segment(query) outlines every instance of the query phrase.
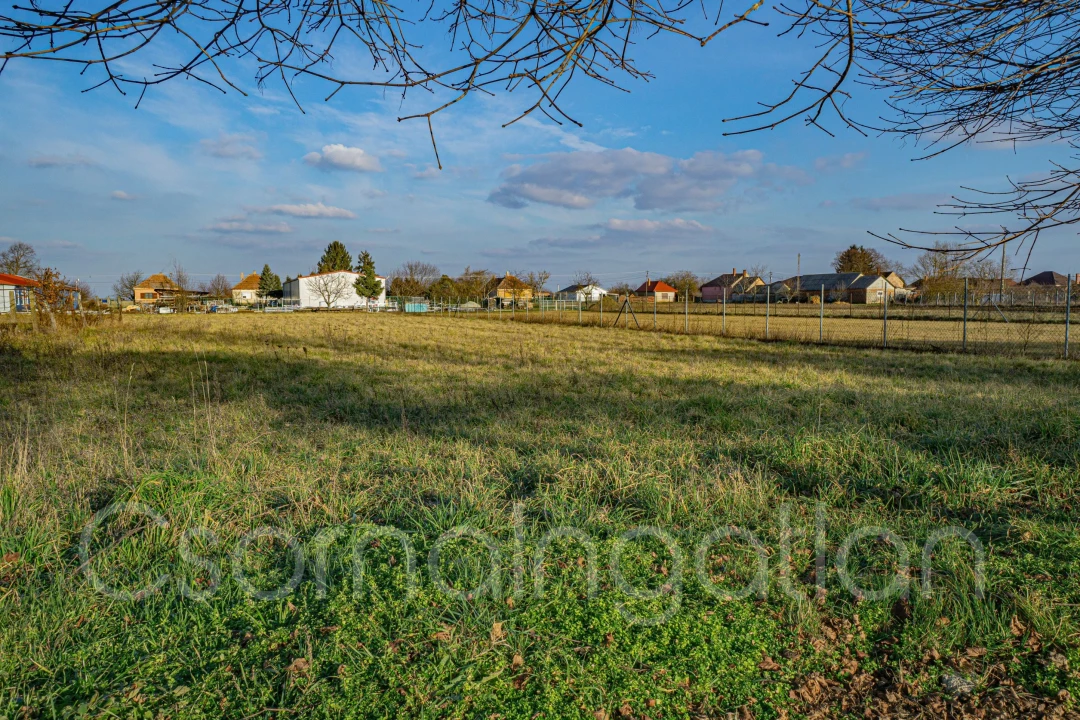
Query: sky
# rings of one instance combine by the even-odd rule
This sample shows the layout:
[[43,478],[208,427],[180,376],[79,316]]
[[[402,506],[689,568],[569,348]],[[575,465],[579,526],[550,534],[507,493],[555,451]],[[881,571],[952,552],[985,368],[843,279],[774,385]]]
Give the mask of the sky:
[[[918,253],[877,240],[867,232],[888,233],[900,228],[945,229],[957,223],[933,211],[963,187],[1002,189],[1006,180],[1044,172],[1060,147],[965,146],[929,161],[914,143],[889,136],[864,136],[833,124],[834,137],[796,121],[771,131],[724,137],[733,126],[722,121],[779,96],[810,58],[810,47],[776,36],[776,29],[747,26],[706,47],[670,36],[640,43],[633,49],[638,65],[654,75],[649,81],[625,80],[621,91],[581,77],[564,93],[561,106],[581,127],[536,116],[502,127],[533,101],[524,91],[469,97],[432,120],[443,170],[438,170],[426,122],[397,117],[436,106],[439,95],[347,88],[325,102],[326,88],[303,80],[296,87],[303,113],[278,82],[256,87],[253,67],[233,64],[230,77],[244,92],[221,93],[201,83],[178,79],[151,89],[140,104],[108,87],[82,92],[96,82],[59,63],[14,61],[0,76],[0,248],[13,241],[30,242],[45,263],[88,283],[103,298],[123,271],[166,272],[178,261],[199,281],[221,273],[234,280],[267,264],[282,277],[311,271],[327,243],[339,239],[355,256],[367,249],[384,275],[407,260],[430,262],[452,276],[468,266],[497,272],[549,271],[553,290],[587,270],[604,284],[631,283],[685,269],[707,278],[738,268],[764,267],[777,278],[827,270],[836,253],[854,242],[876,247],[899,266],[910,264]],[[1073,231],[1044,236],[1033,250],[1026,273],[1080,270],[1080,254]],[[848,110],[871,121],[886,111],[882,95],[857,87]],[[345,54],[336,66],[363,65],[363,57]],[[1014,268],[1027,261],[1026,249],[1007,258]],[[446,41],[435,34],[432,49]]]

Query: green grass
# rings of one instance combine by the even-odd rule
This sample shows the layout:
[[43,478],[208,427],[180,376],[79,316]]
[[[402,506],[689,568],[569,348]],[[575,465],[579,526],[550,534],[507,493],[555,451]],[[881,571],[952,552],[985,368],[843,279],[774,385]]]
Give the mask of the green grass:
[[[597,717],[714,717],[746,707],[759,719],[801,713],[797,691],[812,674],[849,684],[859,677],[903,678],[905,693],[936,695],[941,672],[965,674],[988,699],[1006,680],[1040,696],[1079,692],[1077,474],[1080,463],[1080,366],[1067,363],[860,351],[474,319],[319,313],[310,315],[132,318],[73,334],[0,336],[0,717]],[[848,533],[868,525],[885,527],[902,538],[911,555],[908,619],[895,599],[862,601],[843,589],[833,562]],[[696,578],[693,553],[704,536],[728,525],[748,529],[768,548],[766,596],[718,599]],[[91,539],[88,568],[105,584],[132,592],[167,572],[162,589],[133,602],[105,596],[89,583],[79,556],[80,533],[96,512],[120,502],[143,502],[168,521],[164,528],[124,511],[103,522]],[[986,594],[979,600],[971,555],[963,541],[945,540],[934,557],[933,594],[924,598],[917,583],[922,545],[933,532],[951,525],[973,531],[986,548]],[[288,596],[252,600],[235,577],[239,569],[257,589],[287,583],[296,559],[281,538],[254,539],[241,559],[232,554],[241,537],[258,527],[276,527],[302,548],[303,580]],[[634,600],[620,591],[608,562],[622,532],[642,526],[659,527],[677,542],[685,561],[680,583],[675,562],[655,537],[626,543],[621,569],[629,583],[658,597]],[[864,588],[884,588],[898,568],[891,546],[868,538],[853,545],[848,568]],[[720,541],[708,557],[709,577],[731,591],[749,582],[756,566],[744,542]],[[588,597],[586,546],[572,539],[555,540],[544,564],[545,591],[535,595],[532,555],[546,532],[561,525],[579,528],[595,541],[598,592]],[[438,559],[448,587],[436,588],[427,569],[428,552],[440,535],[460,525],[485,532],[504,560],[496,583],[488,569],[488,548],[469,538],[447,541]],[[366,531],[387,526],[402,530],[414,546],[419,570],[415,594],[407,591],[404,550],[392,538],[359,541]],[[814,597],[814,513],[823,517],[824,595]],[[351,544],[365,549],[365,582],[354,586]],[[315,583],[319,538],[340,535],[326,544],[324,588]],[[202,601],[183,596],[180,583],[209,595]],[[666,623],[633,624],[669,609]],[[182,545],[203,562],[185,562]]]

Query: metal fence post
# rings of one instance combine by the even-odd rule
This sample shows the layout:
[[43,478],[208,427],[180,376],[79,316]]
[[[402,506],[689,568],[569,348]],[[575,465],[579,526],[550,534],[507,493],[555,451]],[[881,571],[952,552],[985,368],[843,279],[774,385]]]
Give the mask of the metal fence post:
[[[657,307],[655,290],[654,289],[653,298],[653,330],[655,331],[657,328]],[[648,297],[648,282],[646,285],[646,300]]]
[[603,318],[603,297],[601,296],[599,303],[599,323],[600,327],[604,327]]
[[726,296],[727,292],[726,288],[721,288],[722,296],[722,300],[723,304],[722,311],[722,336],[726,336]]
[[819,343],[823,343],[823,326],[825,303],[824,286],[822,283],[821,287],[819,315]]
[[964,284],[963,324],[963,331],[962,350],[966,353],[967,347],[968,306],[969,296],[969,279],[965,277]]
[[1073,276],[1071,273],[1068,278],[1066,298],[1065,317],[1065,329],[1064,352],[1064,358],[1068,360],[1069,354],[1070,330],[1071,300]]
[[684,332],[688,333],[689,329],[688,318],[688,310],[689,288],[687,284],[684,297]]
[[768,341],[769,337],[770,303],[771,287],[767,286],[766,291],[765,325],[765,339]]
[[884,297],[883,314],[883,348],[888,348],[888,289],[886,288]]
[[582,323],[582,304],[579,300],[578,305],[578,313],[579,325],[583,324]]

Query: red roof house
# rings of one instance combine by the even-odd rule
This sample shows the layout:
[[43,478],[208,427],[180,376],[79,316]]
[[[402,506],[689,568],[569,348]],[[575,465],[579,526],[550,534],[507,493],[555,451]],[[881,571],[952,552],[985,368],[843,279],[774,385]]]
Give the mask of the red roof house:
[[644,282],[635,292],[636,295],[647,298],[651,298],[658,302],[675,302],[677,290],[668,284],[660,280]]

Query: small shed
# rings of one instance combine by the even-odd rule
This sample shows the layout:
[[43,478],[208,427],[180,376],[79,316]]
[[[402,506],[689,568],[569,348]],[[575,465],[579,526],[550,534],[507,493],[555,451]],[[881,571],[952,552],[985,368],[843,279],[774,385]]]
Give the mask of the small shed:
[[20,276],[0,273],[0,313],[7,314],[19,312],[29,312],[32,306],[32,288],[40,285],[37,281]]
[[849,285],[849,301],[853,304],[881,304],[888,298],[892,298],[895,293],[895,287],[883,277],[878,275],[862,275]]

